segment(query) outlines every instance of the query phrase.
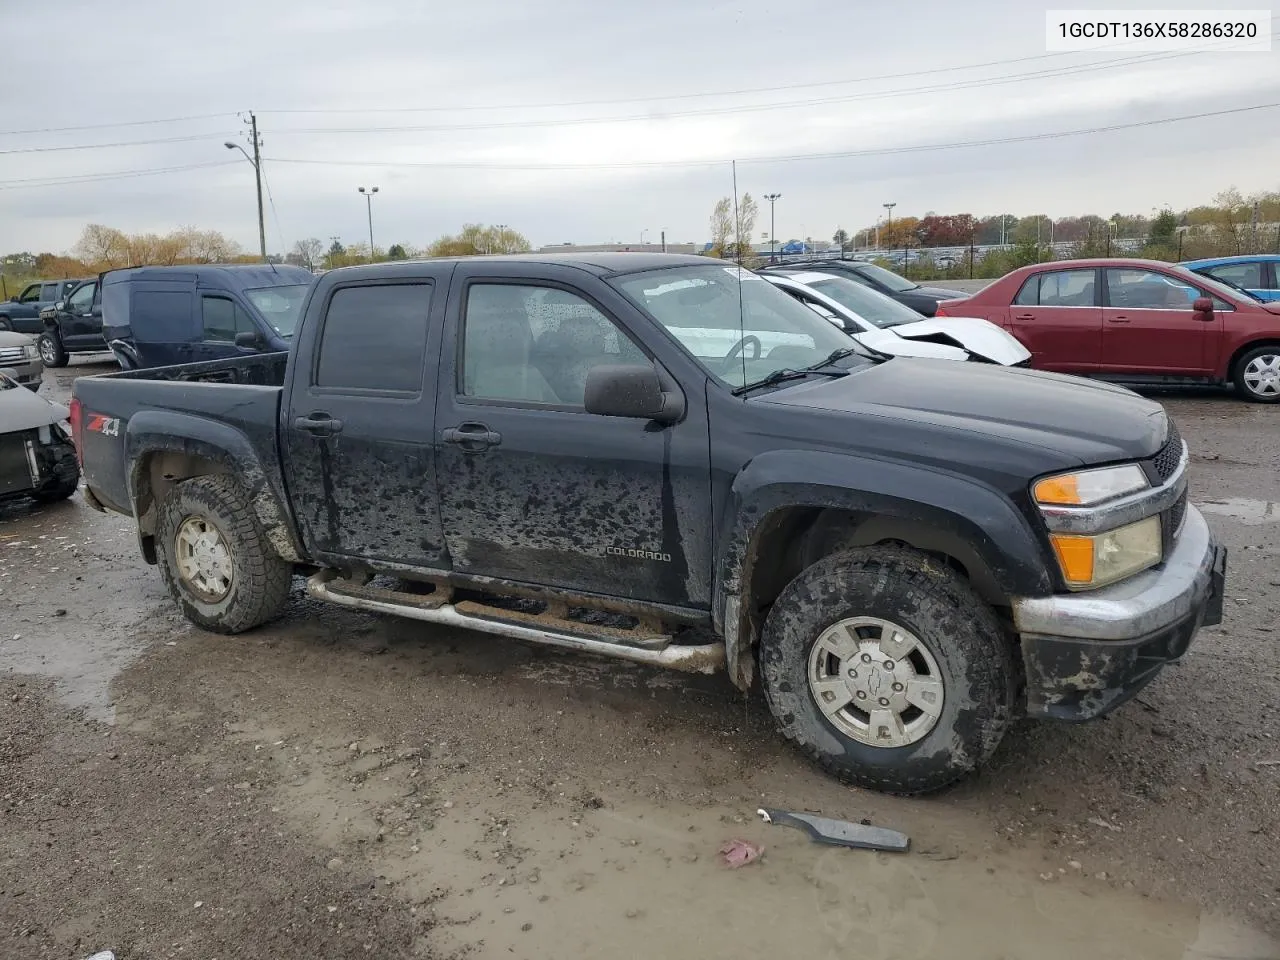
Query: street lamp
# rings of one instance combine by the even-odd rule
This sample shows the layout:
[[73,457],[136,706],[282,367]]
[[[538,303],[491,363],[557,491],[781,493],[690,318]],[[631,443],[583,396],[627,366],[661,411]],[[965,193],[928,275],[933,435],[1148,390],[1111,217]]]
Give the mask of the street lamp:
[[372,195],[379,191],[379,187],[373,186],[367,190],[364,186],[360,186],[357,191],[366,197],[370,245],[370,263],[374,262],[375,258],[371,208]]
[[774,252],[776,243],[775,202],[783,196],[779,193],[768,193],[763,196],[770,203],[771,213],[770,244],[770,261],[772,262],[775,256]]
[[265,226],[262,193],[262,180],[255,126],[254,144],[255,148],[253,157],[238,143],[228,141],[223,144],[228,149],[239,150],[253,167],[255,171],[257,198],[257,208],[261,257],[264,263],[267,262],[267,256],[265,240]]

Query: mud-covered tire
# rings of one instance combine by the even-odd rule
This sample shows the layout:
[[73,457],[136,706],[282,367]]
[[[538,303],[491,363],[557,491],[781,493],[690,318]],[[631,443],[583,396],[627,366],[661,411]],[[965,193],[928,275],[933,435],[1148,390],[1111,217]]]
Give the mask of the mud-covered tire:
[[1232,369],[1232,380],[1238,393],[1249,401],[1260,403],[1280,403],[1280,382],[1276,378],[1277,364],[1280,364],[1280,346],[1272,344],[1259,347],[1248,351],[1239,357]]
[[[181,483],[169,491],[159,509],[156,531],[157,562],[169,592],[188,621],[215,633],[234,634],[254,628],[279,616],[288,598],[293,567],[275,554],[239,483],[232,476],[201,476]],[[229,555],[230,581],[226,595],[214,601],[201,597],[179,569],[177,537],[185,522],[195,519],[215,530]]]
[[0,332],[12,330],[10,319],[6,316],[0,316]]
[[[935,791],[967,775],[991,757],[1010,723],[1015,677],[1012,645],[991,608],[950,568],[916,551],[890,547],[871,547],[838,552],[817,562],[794,579],[776,600],[766,620],[760,653],[764,692],[784,735],[841,780],[871,789],[906,794]],[[928,650],[943,685],[942,706],[932,727],[916,741],[902,746],[876,746],[844,733],[820,708],[810,683],[811,655],[818,640],[834,625],[853,618],[877,618],[903,626]]]
[[75,493],[79,485],[80,473],[74,448],[68,441],[56,445],[53,455],[52,475],[44,484],[32,491],[33,498],[41,502],[53,502],[69,498]]
[[69,357],[56,330],[48,330],[37,337],[37,345],[43,365],[50,368],[61,368],[67,365]]

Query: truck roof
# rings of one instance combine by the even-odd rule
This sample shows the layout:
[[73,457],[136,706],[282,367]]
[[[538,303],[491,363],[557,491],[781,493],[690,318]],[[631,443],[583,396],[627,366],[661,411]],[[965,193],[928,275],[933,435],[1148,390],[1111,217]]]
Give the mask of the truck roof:
[[243,288],[278,285],[282,279],[302,283],[309,283],[315,276],[302,268],[288,265],[242,264],[193,264],[169,266],[148,266],[113,269],[102,274],[104,283],[115,283],[127,280],[182,280],[192,280],[214,276],[221,276],[235,286]]
[[431,258],[349,266],[325,272],[331,274],[400,272],[391,268],[425,262],[444,262],[482,261],[486,263],[521,263],[556,264],[576,267],[600,276],[629,273],[686,265],[703,266],[722,264],[729,265],[728,261],[696,255],[637,252],[584,252],[580,253],[542,253]]

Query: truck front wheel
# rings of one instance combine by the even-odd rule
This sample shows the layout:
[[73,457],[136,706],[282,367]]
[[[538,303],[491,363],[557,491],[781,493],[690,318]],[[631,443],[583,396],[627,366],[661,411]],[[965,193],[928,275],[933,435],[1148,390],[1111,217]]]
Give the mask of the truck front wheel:
[[157,560],[168,591],[188,620],[207,630],[228,635],[245,631],[278,617],[287,601],[293,568],[272,551],[261,526],[236,479],[221,475],[193,478],[176,485],[161,503],[156,532]]
[[956,572],[918,552],[892,547],[870,547],[836,553],[813,564],[785,588],[768,615],[760,648],[765,694],[783,733],[837,777],[862,787],[898,793],[921,793],[944,787],[983,764],[996,749],[1010,721],[1014,682],[1013,650],[992,610]]

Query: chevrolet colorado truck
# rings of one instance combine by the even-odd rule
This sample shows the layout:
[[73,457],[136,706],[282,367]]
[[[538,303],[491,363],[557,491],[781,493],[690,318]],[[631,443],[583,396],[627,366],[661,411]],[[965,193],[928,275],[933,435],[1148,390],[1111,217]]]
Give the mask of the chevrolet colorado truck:
[[234,635],[280,615],[299,572],[311,598],[686,671],[724,670],[742,690],[759,681],[783,733],[837,777],[873,788],[917,793],[942,787],[985,762],[1018,716],[1080,721],[1112,711],[1186,651],[1200,626],[1220,622],[1226,555],[1187,496],[1187,449],[1163,408],[1124,389],[1052,373],[875,354],[759,276],[702,256],[604,254],[427,260],[345,268],[319,276],[307,295],[288,351],[77,379],[71,415],[90,505],[134,517],[143,559],[157,565],[177,606],[200,628]]

